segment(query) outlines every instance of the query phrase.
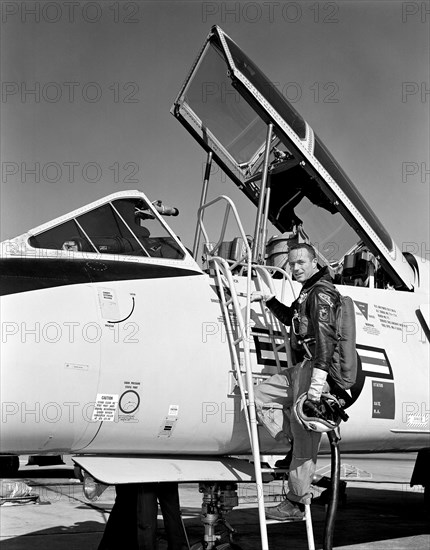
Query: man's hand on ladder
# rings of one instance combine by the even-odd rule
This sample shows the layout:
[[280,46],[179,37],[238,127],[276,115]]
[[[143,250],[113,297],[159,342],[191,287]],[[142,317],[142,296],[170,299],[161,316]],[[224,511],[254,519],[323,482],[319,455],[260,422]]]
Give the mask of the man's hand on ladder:
[[256,291],[251,293],[250,300],[252,302],[263,301],[265,302],[269,300],[275,296],[275,294],[266,292],[258,291]]

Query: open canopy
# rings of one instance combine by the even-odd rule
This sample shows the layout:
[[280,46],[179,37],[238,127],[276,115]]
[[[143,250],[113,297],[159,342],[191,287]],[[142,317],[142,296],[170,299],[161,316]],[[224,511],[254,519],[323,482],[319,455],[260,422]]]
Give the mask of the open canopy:
[[414,277],[413,271],[379,220],[315,133],[267,77],[218,26],[214,26],[206,40],[172,108],[172,112],[205,149],[212,152],[217,162],[254,204],[258,205],[268,123],[274,124],[270,158],[269,184],[271,188],[269,218],[275,227],[284,232],[301,225],[328,261],[341,259],[360,239],[379,260],[396,285],[412,289]]

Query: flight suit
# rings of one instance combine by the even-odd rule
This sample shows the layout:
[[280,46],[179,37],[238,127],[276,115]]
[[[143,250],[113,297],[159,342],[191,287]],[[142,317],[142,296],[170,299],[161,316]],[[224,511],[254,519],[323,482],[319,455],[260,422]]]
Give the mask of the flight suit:
[[[291,344],[297,358],[302,359],[293,367],[273,376],[254,389],[257,416],[263,425],[276,440],[286,443],[290,440],[294,440],[292,460],[289,473],[287,499],[304,504],[310,503],[310,487],[315,471],[321,433],[307,430],[303,426],[290,410],[299,396],[308,391],[311,381],[312,371],[315,367],[328,372],[336,345],[336,311],[340,301],[340,297],[336,289],[316,284],[321,280],[331,281],[327,268],[323,268],[305,282],[299,296],[289,308],[274,298],[267,300],[266,305],[279,320],[290,327]],[[307,343],[310,355],[306,353],[303,341]]]

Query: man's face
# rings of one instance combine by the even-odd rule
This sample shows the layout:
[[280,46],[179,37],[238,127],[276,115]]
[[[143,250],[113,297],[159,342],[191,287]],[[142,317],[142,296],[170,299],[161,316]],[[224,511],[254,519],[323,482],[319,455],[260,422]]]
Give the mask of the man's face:
[[315,258],[312,259],[308,251],[304,248],[301,248],[290,251],[288,256],[288,260],[292,275],[294,276],[295,280],[303,284],[307,280],[318,271],[317,264],[317,259]]

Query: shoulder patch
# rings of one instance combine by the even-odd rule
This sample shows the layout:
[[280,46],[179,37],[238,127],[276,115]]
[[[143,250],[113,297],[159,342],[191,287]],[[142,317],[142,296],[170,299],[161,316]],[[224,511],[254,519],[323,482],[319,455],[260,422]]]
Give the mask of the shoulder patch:
[[334,307],[334,305],[330,296],[322,292],[319,292],[318,294],[318,298],[319,298],[326,303],[331,307]]
[[329,308],[330,306],[322,304],[323,305],[319,305],[318,310],[318,315],[319,321],[324,322],[330,321],[329,320],[329,314],[330,310]]

